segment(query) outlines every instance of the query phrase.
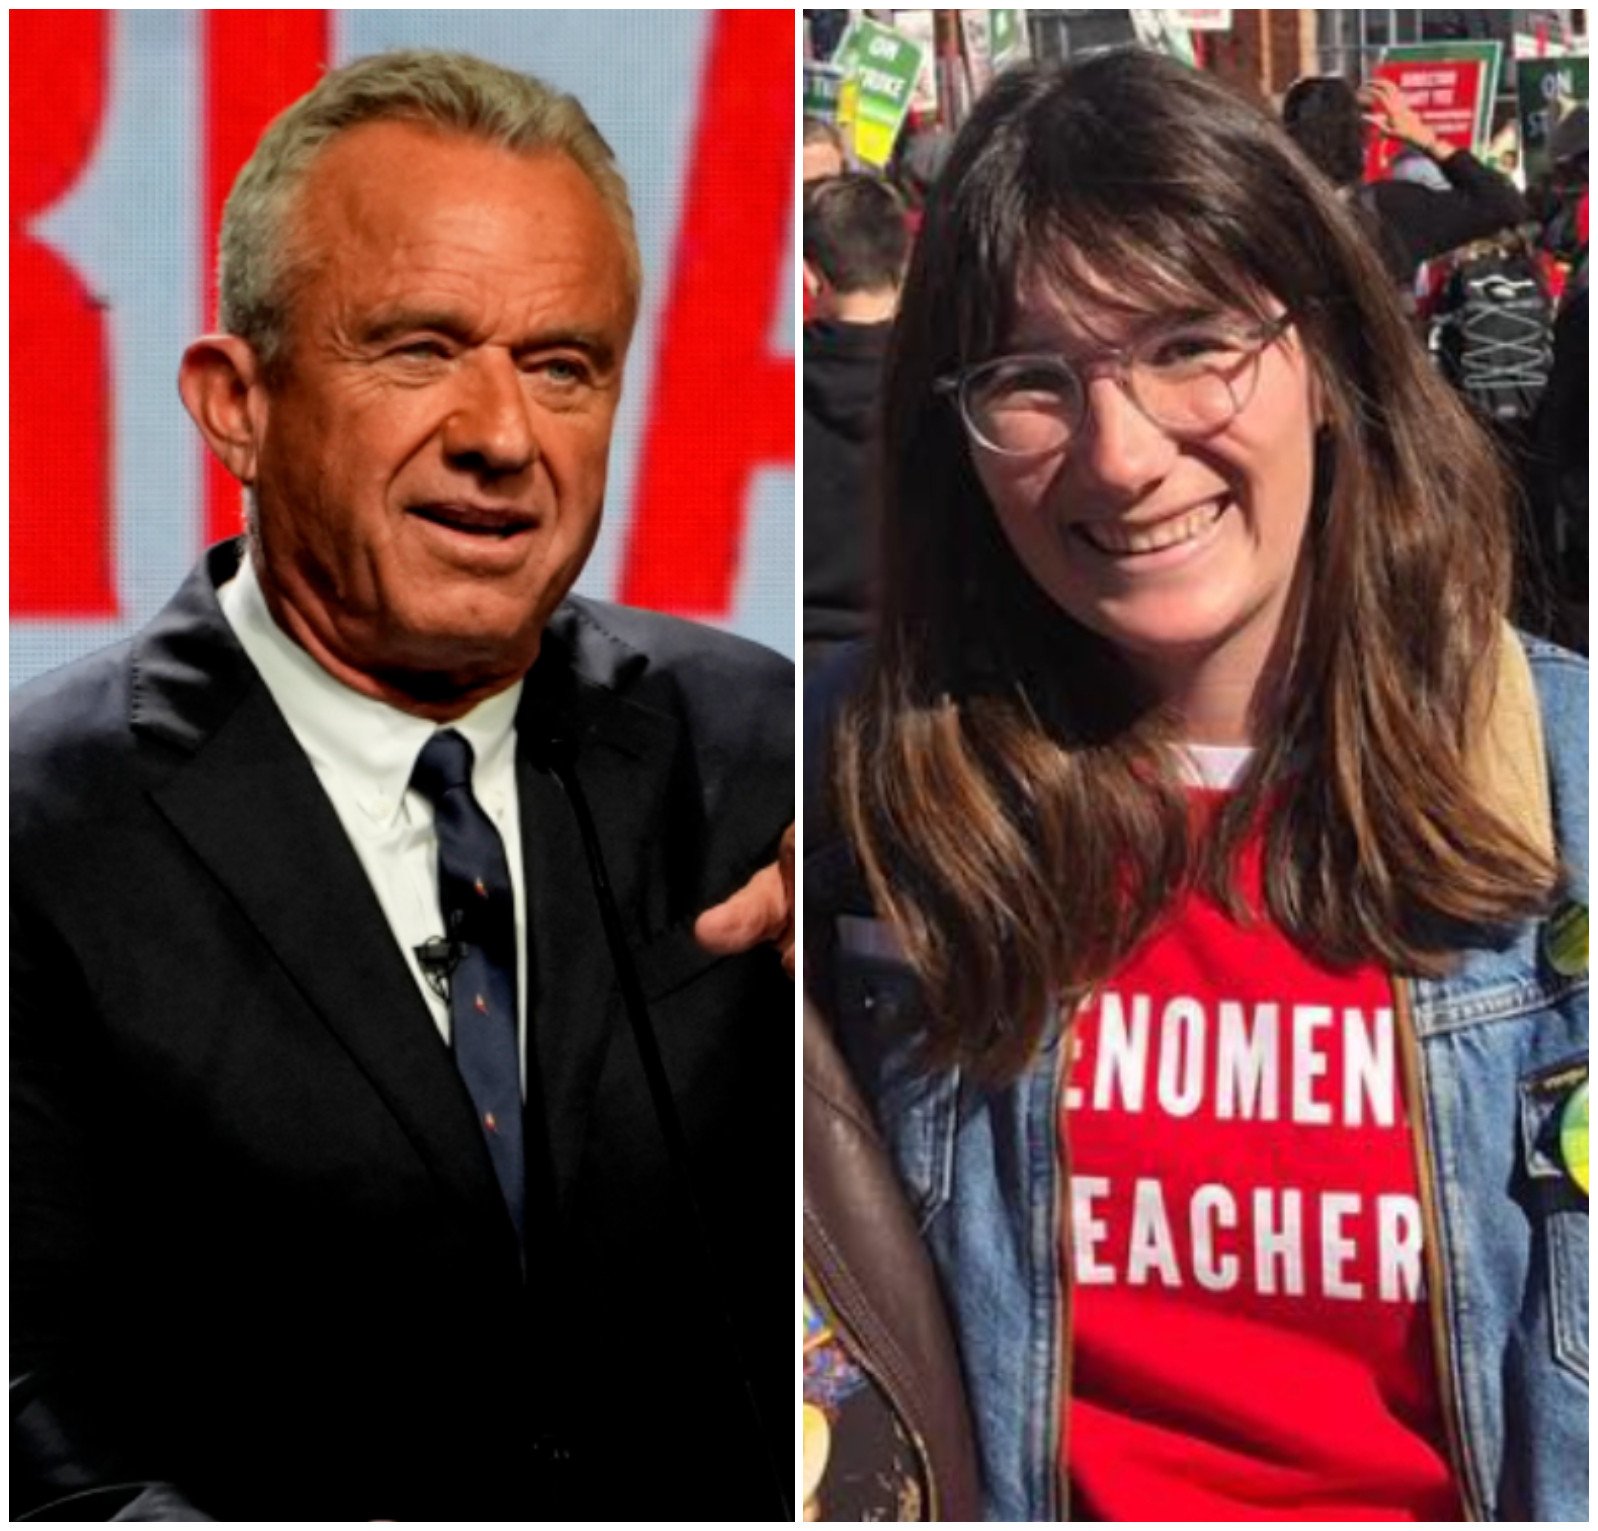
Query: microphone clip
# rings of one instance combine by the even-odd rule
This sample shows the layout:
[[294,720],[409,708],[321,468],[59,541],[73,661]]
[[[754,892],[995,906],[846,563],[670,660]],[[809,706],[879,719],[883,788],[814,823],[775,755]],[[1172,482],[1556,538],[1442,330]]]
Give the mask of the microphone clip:
[[450,983],[453,972],[465,955],[465,943],[436,935],[412,949],[428,985],[447,1004],[450,999]]

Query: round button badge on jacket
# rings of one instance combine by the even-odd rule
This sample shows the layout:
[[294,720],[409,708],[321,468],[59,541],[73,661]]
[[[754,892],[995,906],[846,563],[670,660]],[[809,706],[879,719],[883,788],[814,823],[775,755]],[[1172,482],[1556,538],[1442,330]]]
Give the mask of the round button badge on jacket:
[[1567,1173],[1585,1194],[1589,1194],[1588,1143],[1588,1083],[1584,1081],[1571,1094],[1561,1112],[1559,1128],[1560,1151]]
[[1554,913],[1544,930],[1544,950],[1548,961],[1555,971],[1566,977],[1574,977],[1586,972],[1588,965],[1588,910],[1585,904],[1572,900]]

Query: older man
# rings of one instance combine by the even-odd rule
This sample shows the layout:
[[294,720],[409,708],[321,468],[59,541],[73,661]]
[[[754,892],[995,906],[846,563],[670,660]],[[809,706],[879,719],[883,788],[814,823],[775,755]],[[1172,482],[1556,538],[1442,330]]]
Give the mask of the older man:
[[791,987],[768,937],[792,951],[776,845],[791,814],[791,670],[774,655],[688,625],[567,597],[595,539],[640,273],[626,191],[607,148],[576,102],[524,77],[461,56],[400,53],[333,73],[270,127],[235,187],[222,229],[222,332],[187,349],[179,388],[199,431],[252,497],[247,545],[217,547],[143,634],[22,692],[13,711],[13,1509],[62,1519],[774,1518],[784,1512],[769,1461],[789,1459],[792,1246]]

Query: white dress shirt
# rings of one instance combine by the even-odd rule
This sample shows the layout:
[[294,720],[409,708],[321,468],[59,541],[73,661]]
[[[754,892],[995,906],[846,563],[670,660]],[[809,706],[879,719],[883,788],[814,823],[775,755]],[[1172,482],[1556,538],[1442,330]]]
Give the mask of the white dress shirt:
[[451,1034],[448,1006],[428,982],[414,949],[445,932],[440,902],[437,841],[431,803],[408,785],[418,754],[433,734],[446,725],[463,735],[474,750],[473,792],[502,837],[514,895],[517,944],[518,1046],[525,1092],[527,986],[526,909],[515,763],[515,718],[522,683],[489,698],[449,725],[437,724],[356,692],[328,673],[277,625],[266,603],[250,558],[244,557],[238,574],[218,591],[223,613],[312,765],[362,865],[406,963],[446,1042]]

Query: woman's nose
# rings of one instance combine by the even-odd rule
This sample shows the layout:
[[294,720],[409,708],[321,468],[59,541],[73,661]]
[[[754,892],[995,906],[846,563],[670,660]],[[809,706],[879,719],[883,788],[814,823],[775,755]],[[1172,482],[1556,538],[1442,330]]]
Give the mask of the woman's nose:
[[1121,379],[1113,373],[1103,373],[1090,379],[1085,388],[1084,417],[1071,449],[1071,463],[1076,472],[1101,489],[1131,499],[1162,479],[1179,456],[1179,443],[1140,409]]

